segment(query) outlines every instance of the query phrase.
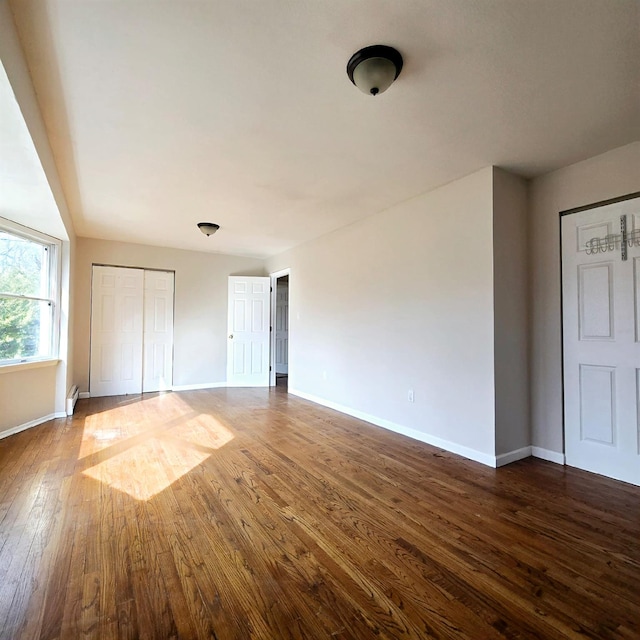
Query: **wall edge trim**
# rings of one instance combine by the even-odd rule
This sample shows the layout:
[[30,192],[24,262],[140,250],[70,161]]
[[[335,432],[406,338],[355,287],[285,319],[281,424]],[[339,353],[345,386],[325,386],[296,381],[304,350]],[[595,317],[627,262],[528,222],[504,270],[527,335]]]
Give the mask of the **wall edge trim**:
[[182,391],[197,390],[217,388],[226,387],[228,386],[226,382],[206,382],[208,383],[203,383],[184,385],[172,385],[171,388],[172,391]]
[[566,465],[565,454],[557,452],[536,446],[531,446],[531,455],[534,457],[562,465]]
[[420,431],[407,427],[398,424],[334,402],[294,388],[289,388],[288,393],[375,425],[455,454],[490,467],[496,467],[496,457]]
[[500,467],[525,458],[531,457],[532,453],[532,446],[527,446],[496,456],[496,467]]
[[0,432],[0,439],[3,439],[39,425],[58,418],[66,418],[67,416],[65,412],[55,412],[47,415],[8,429]]

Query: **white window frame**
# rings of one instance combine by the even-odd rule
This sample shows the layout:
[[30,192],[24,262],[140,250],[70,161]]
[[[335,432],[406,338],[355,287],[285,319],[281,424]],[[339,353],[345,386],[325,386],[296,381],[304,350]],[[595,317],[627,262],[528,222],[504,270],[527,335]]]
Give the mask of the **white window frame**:
[[61,278],[62,244],[60,240],[38,231],[0,217],[0,230],[20,238],[34,242],[47,247],[48,261],[49,288],[47,297],[26,296],[0,292],[0,298],[21,298],[48,302],[52,306],[50,347],[48,356],[34,356],[0,360],[0,366],[19,365],[25,363],[44,361],[57,360],[59,351],[60,337]]

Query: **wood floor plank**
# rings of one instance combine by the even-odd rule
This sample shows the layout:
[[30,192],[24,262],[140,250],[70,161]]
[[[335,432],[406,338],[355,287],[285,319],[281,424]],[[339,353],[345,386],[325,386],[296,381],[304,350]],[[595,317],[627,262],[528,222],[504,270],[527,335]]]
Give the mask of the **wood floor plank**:
[[[531,591],[540,594],[544,589],[547,597],[554,594],[559,599],[558,604],[561,608],[570,600],[581,576],[566,565],[564,571],[556,571],[557,566],[536,568],[539,556],[522,547],[520,557],[517,562],[507,553],[511,545],[512,527],[503,525],[501,520],[494,524],[490,530],[483,527],[465,530],[465,520],[460,518],[460,508],[451,506],[447,500],[438,500],[432,495],[429,503],[438,505],[438,518],[430,520],[430,531],[440,533],[442,544],[447,544],[447,540],[455,539],[459,548],[473,547],[480,555],[479,562],[483,562],[482,557],[494,562],[500,560],[503,574],[517,572],[517,579],[529,578]],[[593,597],[592,606],[600,606],[602,616],[611,609],[610,600],[612,594],[603,589],[602,584],[593,582],[589,586]],[[573,537],[568,546],[558,549],[558,555],[566,556],[568,550],[578,547],[575,563],[579,568],[583,561],[583,552],[580,548],[580,539]],[[413,503],[412,512],[425,521],[431,516],[426,508],[421,512],[420,503]],[[513,511],[502,514],[512,522],[518,522]],[[341,485],[346,486],[352,483],[348,478],[341,478]],[[628,605],[637,611],[640,606],[640,601]],[[350,469],[352,478],[358,476],[357,469]],[[399,496],[403,496],[398,487],[393,493]],[[401,504],[402,500],[398,496],[397,504]],[[484,563],[488,571],[491,566]]]
[[[205,509],[217,517],[213,520],[200,520],[202,534],[211,544],[211,549],[201,550],[202,564],[205,568],[215,563],[220,556],[226,556],[234,560],[218,567],[218,571],[224,579],[224,583],[233,585],[236,599],[242,607],[234,612],[237,619],[247,618],[248,629],[246,633],[256,634],[256,630],[263,629],[258,635],[264,635],[269,628],[287,637],[306,637],[302,635],[296,635],[289,623],[297,617],[292,615],[282,616],[281,609],[289,607],[285,594],[276,580],[263,580],[268,593],[256,586],[255,575],[269,576],[269,556],[254,549],[255,543],[262,552],[271,545],[257,518],[257,511],[242,509],[243,501],[237,490],[238,477],[236,469],[232,474],[236,479],[235,483],[224,488],[212,481],[210,487],[214,492],[207,497],[206,486],[194,487],[193,495],[199,496]],[[262,603],[261,610],[254,613],[252,603]],[[224,460],[218,462],[224,468]],[[223,595],[222,605],[227,600]],[[247,610],[251,611],[250,615],[245,614]],[[220,591],[225,591],[219,586]]]
[[[567,555],[571,557],[575,567],[579,567],[589,555],[581,547],[581,540],[579,522],[572,519],[567,519],[567,514],[565,510],[563,514],[564,519],[562,526],[564,533],[558,536],[547,536],[547,543],[551,540],[555,543],[558,549],[557,555],[565,559],[565,565]],[[529,515],[522,504],[517,508],[504,511],[500,520],[495,522],[490,530],[484,527],[479,527],[478,532],[484,532],[485,544],[491,541],[495,542],[500,541],[503,547],[509,545],[513,527],[502,524],[504,519],[509,519],[511,523],[516,523],[522,527],[524,519],[528,519]],[[453,527],[464,533],[464,520],[455,517],[462,512],[458,507],[451,507],[447,500],[438,498],[437,494],[430,497],[430,504],[437,500],[440,520],[447,518],[443,524],[445,535],[449,535]],[[620,529],[619,533],[627,552],[631,549],[638,558],[638,542],[631,535],[627,541],[625,531]],[[594,530],[591,540],[600,538],[610,549],[613,542],[609,537],[602,537],[600,532]],[[603,586],[601,579],[596,583],[592,583],[590,588],[598,590]],[[357,469],[350,468],[350,477],[358,478]],[[569,538],[561,539],[571,530],[575,530],[575,534]],[[539,536],[541,529],[539,525],[532,530],[535,535]],[[517,566],[531,572],[531,568],[519,562]],[[482,505],[474,504],[474,512],[482,511]],[[629,558],[624,567],[633,567],[633,561]],[[604,606],[604,600],[610,598],[611,594],[603,594],[602,599]],[[418,515],[421,511],[413,505],[412,511]],[[397,502],[401,503],[401,493],[397,492]],[[476,538],[473,543],[477,547],[480,540]],[[348,479],[342,479],[343,486],[348,483]],[[404,475],[410,479],[410,474],[403,470]],[[489,549],[484,552],[490,554],[496,552]],[[572,577],[572,583],[576,579],[576,573]],[[425,511],[423,517],[427,517],[429,512]],[[535,541],[531,540],[528,543],[536,545]],[[538,556],[531,554],[530,560]],[[616,577],[617,582],[620,578],[619,572]],[[545,521],[551,521],[545,515]],[[605,554],[598,554],[601,558]],[[638,570],[631,568],[632,572]],[[419,496],[413,496],[417,500]],[[560,513],[557,521],[560,521]],[[545,578],[549,578],[549,573]],[[511,504],[515,503],[512,499]],[[518,507],[517,502],[514,506]]]
[[[376,530],[378,523],[368,522],[365,513],[356,513],[353,507],[343,509],[334,496],[322,498],[327,488],[324,484],[320,487],[307,487],[299,483],[298,487],[303,489],[302,496],[317,495],[322,499],[314,507],[307,497],[304,507],[295,504],[297,514],[303,513],[314,525],[311,529],[319,527],[319,522],[323,523],[322,539],[330,537],[329,522],[333,525],[332,530],[339,540],[342,532],[348,537],[342,539],[342,557],[351,557],[351,564],[357,566],[357,560],[372,562],[378,557],[397,556],[399,551],[398,539],[394,537],[402,523],[397,522],[381,522],[381,529]],[[437,610],[437,594],[431,594],[430,601],[435,610],[429,612],[433,616]],[[427,540],[425,547],[437,544],[443,547],[447,545],[446,541]],[[405,560],[402,570],[409,573],[412,562]],[[464,637],[464,630],[456,627],[454,637]],[[474,623],[467,630],[469,637],[474,637]],[[449,637],[448,629],[444,629],[439,632],[445,637]],[[389,536],[384,534],[395,529],[394,535]],[[296,498],[292,495],[290,499],[293,503]],[[412,535],[417,536],[417,532],[413,530]],[[367,546],[362,548],[365,541]]]
[[411,638],[496,639],[503,638],[640,638],[640,488],[531,458],[494,470],[286,394],[280,389],[218,389],[213,390],[80,400],[73,419],[52,421],[0,441],[0,639],[157,638],[236,640]]
[[[282,530],[282,518],[275,517],[279,510],[266,509],[257,490],[256,480],[240,462],[239,466],[229,470],[237,482],[229,487],[230,499],[228,504],[251,505],[251,510],[229,515],[229,521],[238,523],[233,537],[241,551],[245,562],[250,566],[252,572],[272,576],[273,580],[270,585],[272,596],[278,603],[278,607],[269,606],[269,613],[274,617],[268,621],[271,627],[277,627],[282,637],[309,637],[310,632],[305,629],[305,620],[314,617],[325,627],[328,636],[337,631],[342,625],[330,614],[336,603],[331,601],[332,606],[328,607],[321,565],[298,538]],[[313,594],[315,601],[313,605],[304,600],[300,602],[289,602],[281,585],[287,585],[289,590]],[[298,620],[298,627],[295,631],[286,624],[291,620]],[[346,632],[342,630],[343,638]]]

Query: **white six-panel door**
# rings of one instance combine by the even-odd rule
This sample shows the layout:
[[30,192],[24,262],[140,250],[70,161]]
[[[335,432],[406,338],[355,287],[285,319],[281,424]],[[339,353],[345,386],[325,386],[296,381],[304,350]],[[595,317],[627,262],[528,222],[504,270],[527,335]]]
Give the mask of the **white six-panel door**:
[[143,289],[143,270],[135,269],[94,266],[92,282],[91,350],[90,359],[90,396],[102,396],[141,393],[142,389]]
[[620,216],[626,215],[628,231],[640,230],[640,199],[634,199],[562,217],[564,388],[565,408],[565,451],[567,464],[614,478],[640,485],[640,439],[639,435],[640,363],[640,246],[627,247],[628,259],[622,260]]
[[172,389],[173,349],[174,284],[174,272],[144,270],[144,324],[143,347],[144,351],[143,374],[143,392],[154,392]]
[[230,276],[228,284],[228,321],[227,384],[231,386],[269,386],[270,300],[270,277],[250,277]]

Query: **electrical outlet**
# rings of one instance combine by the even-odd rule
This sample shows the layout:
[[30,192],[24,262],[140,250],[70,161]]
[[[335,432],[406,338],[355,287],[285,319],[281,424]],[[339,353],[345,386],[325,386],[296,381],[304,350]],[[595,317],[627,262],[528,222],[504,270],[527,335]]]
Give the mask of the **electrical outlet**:
[[326,380],[327,378],[327,371],[325,370],[323,370],[322,374],[323,380]]
[[415,402],[414,401],[414,391],[413,389],[409,389],[408,392],[408,401],[411,403]]

